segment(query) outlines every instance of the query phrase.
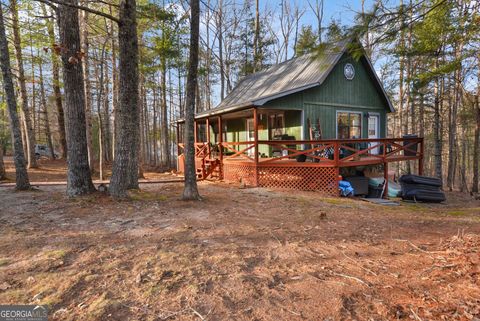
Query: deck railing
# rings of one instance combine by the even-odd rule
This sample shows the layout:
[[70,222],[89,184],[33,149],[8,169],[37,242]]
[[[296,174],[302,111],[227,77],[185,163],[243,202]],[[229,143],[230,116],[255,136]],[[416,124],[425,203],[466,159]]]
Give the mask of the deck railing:
[[[216,158],[224,161],[237,161],[257,163],[259,165],[278,166],[288,166],[295,162],[297,166],[316,167],[344,167],[377,164],[399,161],[419,160],[419,168],[422,168],[424,148],[423,138],[383,138],[379,139],[344,139],[322,140],[260,140],[256,143],[252,141],[209,143],[205,142],[195,143],[195,154],[200,166],[207,158]],[[179,154],[183,151],[184,145],[179,143]],[[254,157],[257,150],[259,157]]]
[[[286,140],[282,141],[258,140],[258,150],[254,141],[231,142],[223,142],[215,144],[201,143],[196,143],[196,156],[205,155],[217,157],[221,151],[224,161],[234,160],[255,162],[255,149],[259,152],[258,163],[267,164],[280,164],[295,160],[302,163],[306,166],[355,166],[396,161],[419,160],[423,159],[423,138],[385,138],[381,139],[350,139],[328,140]],[[261,146],[268,146],[268,155],[261,153],[266,149]]]

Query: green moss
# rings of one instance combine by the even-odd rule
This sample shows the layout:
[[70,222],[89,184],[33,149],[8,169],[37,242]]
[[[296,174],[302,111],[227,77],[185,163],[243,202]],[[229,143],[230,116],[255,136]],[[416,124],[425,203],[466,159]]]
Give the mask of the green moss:
[[167,200],[167,196],[159,194],[146,191],[138,190],[133,190],[131,191],[130,191],[129,195],[132,200],[139,201],[165,201]]
[[327,203],[333,205],[353,205],[354,203],[354,201],[350,199],[337,197],[338,198],[325,198],[321,199],[322,202]]
[[58,259],[60,260],[65,258],[68,253],[66,250],[54,250],[50,251],[44,252],[44,256],[50,259]]
[[89,304],[88,311],[88,315],[92,316],[92,319],[101,319],[101,318],[107,311],[111,309],[114,310],[119,307],[119,302],[115,300],[110,299],[108,294],[109,293],[105,292],[102,294]]
[[448,211],[447,214],[453,216],[462,216],[468,214],[466,211],[462,210],[455,210],[451,211]]
[[29,297],[28,295],[24,289],[12,289],[4,292],[0,294],[0,301],[4,304],[8,303],[15,304],[27,304],[29,301]]
[[0,267],[5,266],[10,264],[10,260],[5,258],[0,258]]
[[416,211],[421,211],[425,209],[425,207],[417,203],[402,203],[403,207],[409,210]]

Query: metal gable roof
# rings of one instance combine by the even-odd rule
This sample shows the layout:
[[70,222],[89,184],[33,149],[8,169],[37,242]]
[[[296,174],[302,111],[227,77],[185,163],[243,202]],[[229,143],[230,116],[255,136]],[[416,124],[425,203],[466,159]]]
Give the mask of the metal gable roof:
[[[202,112],[196,115],[197,118],[208,116],[253,106],[261,106],[271,100],[321,85],[346,50],[351,40],[346,40],[333,45],[325,50],[321,55],[310,54],[290,59],[282,63],[274,65],[264,71],[252,74],[241,80],[237,85],[222,101],[218,106],[210,110]],[[379,83],[383,94],[384,94],[391,111],[393,111],[391,104],[383,89],[383,86]],[[373,67],[366,56],[369,65],[373,69]],[[380,81],[372,69],[377,81]]]

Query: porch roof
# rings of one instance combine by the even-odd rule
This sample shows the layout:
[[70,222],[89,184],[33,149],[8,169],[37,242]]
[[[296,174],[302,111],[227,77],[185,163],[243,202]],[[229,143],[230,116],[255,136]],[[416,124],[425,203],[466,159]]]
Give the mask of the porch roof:
[[[252,74],[242,79],[238,84],[222,101],[218,106],[212,109],[198,113],[195,117],[200,118],[216,115],[255,106],[261,106],[271,100],[298,92],[321,85],[346,51],[352,42],[351,38],[331,45],[323,51],[321,55],[317,54],[309,54],[294,58],[279,64],[274,65],[264,71]],[[388,103],[391,111],[394,111],[392,106],[367,56],[365,56]]]

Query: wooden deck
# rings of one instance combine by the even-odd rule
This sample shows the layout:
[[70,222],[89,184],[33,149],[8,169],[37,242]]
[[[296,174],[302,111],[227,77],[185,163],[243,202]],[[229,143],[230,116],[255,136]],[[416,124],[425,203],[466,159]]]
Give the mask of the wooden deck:
[[[305,162],[299,162],[295,159],[284,159],[278,160],[274,157],[270,158],[259,158],[259,166],[263,163],[269,163],[275,160],[275,166],[281,166],[279,167],[290,166],[319,167],[335,167],[335,163],[332,161],[328,161],[314,162],[310,160],[306,160]],[[349,159],[345,161],[339,161],[339,167],[350,167],[383,164],[384,160],[377,157],[369,156],[364,156],[366,157],[361,157],[357,160],[353,159]],[[412,156],[395,155],[387,158],[385,162],[415,161],[418,160],[418,157]],[[227,158],[228,159],[224,159],[224,164],[227,163],[233,162],[237,164],[241,163],[244,164],[254,164],[251,160],[243,158],[235,158],[231,159]]]
[[[388,138],[384,139],[317,140],[313,141],[265,141],[221,142],[213,143],[203,142],[195,144],[196,163],[198,178],[203,179],[214,177],[228,181],[245,183],[252,186],[285,188],[305,190],[322,190],[334,195],[338,193],[338,181],[340,177],[340,168],[370,165],[382,165],[385,179],[387,176],[389,163],[403,161],[418,161],[419,174],[422,175],[424,146],[422,138]],[[260,157],[259,153],[260,147],[266,145],[271,152],[275,151],[277,157]],[[179,144],[179,172],[183,167],[183,159],[182,154],[183,144]]]

